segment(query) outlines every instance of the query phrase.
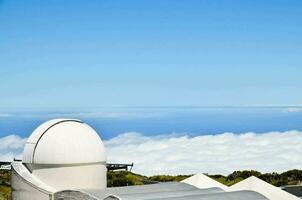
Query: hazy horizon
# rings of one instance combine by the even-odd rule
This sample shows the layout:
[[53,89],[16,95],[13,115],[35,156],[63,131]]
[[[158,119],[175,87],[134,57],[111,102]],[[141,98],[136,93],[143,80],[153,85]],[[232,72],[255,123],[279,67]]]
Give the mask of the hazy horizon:
[[[302,107],[230,107],[226,108],[218,107],[176,107],[159,107],[111,108],[90,109],[79,111],[53,111],[49,112],[43,111],[34,112],[30,111],[4,113],[0,114],[0,141],[4,146],[0,147],[1,159],[11,159],[15,156],[21,158],[22,149],[26,139],[37,126],[47,120],[55,118],[76,118],[81,119],[95,129],[103,140],[107,150],[109,162],[135,163],[134,172],[150,175],[159,174],[187,174],[199,172],[203,172],[227,174],[237,170],[251,169],[263,172],[270,172],[275,171],[280,172],[295,168],[301,168],[302,140]],[[172,162],[174,167],[170,167]]]

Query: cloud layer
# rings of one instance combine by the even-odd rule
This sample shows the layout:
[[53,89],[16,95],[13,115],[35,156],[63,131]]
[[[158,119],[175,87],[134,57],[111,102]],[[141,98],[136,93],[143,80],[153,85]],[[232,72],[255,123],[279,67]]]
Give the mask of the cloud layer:
[[290,113],[295,113],[302,112],[302,108],[300,107],[292,107],[284,109],[285,112]]
[[0,161],[9,161],[13,160],[14,157],[19,158],[23,157],[22,156],[23,147],[24,147],[26,140],[26,138],[21,138],[20,136],[16,135],[10,135],[8,136],[7,136],[0,138]]
[[148,175],[161,174],[190,174],[200,172],[214,174],[218,173],[223,174],[229,174],[235,170],[254,169],[263,172],[284,171],[295,168],[302,168],[302,132],[296,131],[288,131],[286,132],[271,132],[262,134],[248,133],[240,134],[226,133],[218,135],[211,135],[192,137],[186,136],[165,136],[147,137],[137,133],[126,133],[104,142],[107,148],[109,161],[118,162],[135,163],[134,171],[140,173]]
[[[250,133],[237,134],[229,133],[191,137],[185,134],[181,135],[177,134],[154,136],[145,136],[139,133],[133,132],[125,133],[111,139],[104,141],[108,156],[108,162],[129,163],[134,162],[134,172],[141,173],[146,175],[163,174],[191,174],[199,172],[214,174],[229,174],[235,170],[254,169],[263,172],[271,172],[275,171],[280,172],[296,168],[302,168],[302,132],[298,131],[289,131],[285,132],[272,132],[260,134]],[[15,135],[11,135],[0,138],[0,160],[12,160],[14,156],[20,159],[26,139]]]

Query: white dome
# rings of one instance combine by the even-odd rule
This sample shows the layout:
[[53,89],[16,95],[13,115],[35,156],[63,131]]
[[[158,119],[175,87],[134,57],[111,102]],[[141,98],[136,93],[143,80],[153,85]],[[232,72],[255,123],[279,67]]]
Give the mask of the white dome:
[[56,119],[45,122],[37,128],[36,128],[28,139],[23,152],[23,163],[38,164],[76,164],[95,163],[106,162],[105,148],[99,136],[91,127],[79,120],[71,119]]

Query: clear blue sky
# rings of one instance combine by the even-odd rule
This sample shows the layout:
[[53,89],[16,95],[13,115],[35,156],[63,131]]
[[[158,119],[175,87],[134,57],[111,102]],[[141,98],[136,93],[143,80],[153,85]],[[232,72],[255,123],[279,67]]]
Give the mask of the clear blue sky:
[[302,0],[254,0],[250,1],[232,0],[173,0],[101,1],[53,0],[49,1],[35,0],[0,0],[0,107],[8,108],[25,107],[85,107],[108,106],[174,106],[178,105],[201,106],[221,106],[226,105],[241,106],[302,105]]

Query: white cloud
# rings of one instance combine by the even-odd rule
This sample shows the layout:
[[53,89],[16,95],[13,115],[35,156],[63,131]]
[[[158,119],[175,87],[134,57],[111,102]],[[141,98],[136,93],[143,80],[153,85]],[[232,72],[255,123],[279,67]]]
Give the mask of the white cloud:
[[10,135],[8,136],[7,136],[0,138],[0,160],[3,161],[9,161],[13,160],[14,157],[19,158],[23,157],[21,155],[21,154],[26,141],[26,138],[21,138],[20,136],[14,135]]
[[291,107],[284,109],[284,112],[291,113],[302,112],[302,107]]
[[[190,137],[185,134],[181,135],[177,134],[154,136],[145,136],[137,132],[125,133],[111,139],[104,141],[108,156],[108,162],[129,163],[134,162],[134,172],[141,173],[146,175],[163,174],[191,174],[199,172],[206,172],[212,174],[229,174],[235,170],[254,169],[263,172],[271,172],[275,171],[280,172],[296,168],[302,168],[302,132],[298,131],[288,131],[284,132],[272,132],[260,134],[250,133],[237,134],[227,133],[216,135],[209,135]],[[22,138],[16,135],[10,135],[5,137],[0,138],[0,160],[10,161],[15,157],[20,158],[27,138]]]
[[9,117],[13,115],[6,113],[0,113],[0,117]]
[[96,111],[76,112],[72,111],[59,112],[43,111],[39,112],[35,112],[5,113],[0,113],[0,118],[11,117],[15,115],[19,114],[24,118],[36,118],[40,119],[47,118],[77,118],[81,119],[84,118],[111,119],[137,119],[154,118],[163,116],[163,114],[161,114],[151,111],[145,110],[147,111],[125,110],[117,110],[113,111],[107,110]]
[[228,174],[235,170],[254,169],[263,172],[271,172],[275,171],[280,172],[295,168],[302,168],[302,132],[296,131],[289,131],[285,132],[271,132],[262,134],[248,133],[240,134],[226,133],[218,135],[209,135],[193,137],[186,136],[162,136],[150,137],[144,136],[138,133],[125,133],[109,140],[105,141],[109,161],[123,163],[129,163],[134,162],[134,171],[140,173],[148,175],[161,174],[191,174],[197,172]]

